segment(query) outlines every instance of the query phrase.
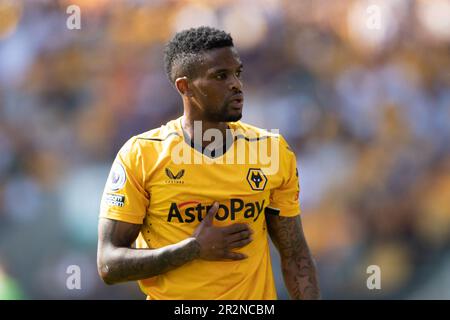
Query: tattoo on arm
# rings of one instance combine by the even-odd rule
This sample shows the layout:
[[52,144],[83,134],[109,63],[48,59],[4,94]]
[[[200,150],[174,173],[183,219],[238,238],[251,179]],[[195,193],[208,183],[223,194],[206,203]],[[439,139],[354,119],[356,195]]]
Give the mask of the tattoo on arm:
[[320,292],[315,264],[305,239],[303,232],[300,216],[292,217],[282,217],[271,214],[266,214],[266,219],[270,237],[280,253],[283,275],[286,286],[292,299],[320,299]]
[[109,284],[126,281],[133,281],[152,277],[169,271],[177,268],[199,257],[200,247],[197,241],[193,238],[186,239],[175,244],[156,249],[133,249],[131,247],[139,234],[141,226],[103,218],[99,221],[99,236],[97,262],[100,275],[105,282]]

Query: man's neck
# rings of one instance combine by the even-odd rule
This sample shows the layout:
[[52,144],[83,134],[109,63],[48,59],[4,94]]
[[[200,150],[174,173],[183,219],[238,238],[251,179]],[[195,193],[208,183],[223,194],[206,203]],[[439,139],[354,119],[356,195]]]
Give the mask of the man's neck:
[[[209,145],[212,141],[204,141],[203,139],[205,131],[209,129],[216,129],[220,131],[222,135],[223,139],[223,143],[225,142],[226,130],[228,127],[226,122],[215,122],[204,120],[200,118],[196,118],[185,113],[182,118],[181,124],[184,131],[188,134],[191,141],[201,141],[203,147]],[[201,137],[197,137],[198,134]],[[198,129],[201,127],[201,130]]]

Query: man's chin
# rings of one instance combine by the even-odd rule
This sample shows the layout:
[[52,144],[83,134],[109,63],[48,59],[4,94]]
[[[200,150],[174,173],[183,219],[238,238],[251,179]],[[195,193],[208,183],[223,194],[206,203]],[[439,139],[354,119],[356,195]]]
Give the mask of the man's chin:
[[242,110],[232,110],[235,112],[228,112],[220,114],[209,115],[208,119],[211,121],[222,122],[234,122],[239,121],[242,117]]
[[234,115],[228,115],[224,121],[225,122],[234,122],[239,121],[242,117],[242,112],[238,113],[240,114]]
[[239,121],[242,117],[242,108],[238,109],[230,110],[229,111],[225,113],[222,121],[227,122],[234,122]]

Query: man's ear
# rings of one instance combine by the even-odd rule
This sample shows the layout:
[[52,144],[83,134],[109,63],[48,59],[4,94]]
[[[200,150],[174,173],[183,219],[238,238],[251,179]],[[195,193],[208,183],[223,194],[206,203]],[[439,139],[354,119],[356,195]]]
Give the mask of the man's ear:
[[187,77],[180,77],[175,80],[175,86],[180,94],[180,95],[185,96],[191,97],[192,96],[192,92],[190,88],[189,87],[189,83]]

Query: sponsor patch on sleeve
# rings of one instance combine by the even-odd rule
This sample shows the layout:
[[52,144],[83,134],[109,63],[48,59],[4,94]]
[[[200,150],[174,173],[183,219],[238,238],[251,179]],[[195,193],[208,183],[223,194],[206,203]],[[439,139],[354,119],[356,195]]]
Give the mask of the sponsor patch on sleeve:
[[113,194],[107,193],[105,196],[105,202],[110,206],[123,207],[125,202],[125,196],[123,195],[117,194]]
[[117,161],[113,164],[108,181],[108,185],[111,191],[117,191],[121,189],[122,189],[125,184],[126,180],[126,173],[121,163]]

